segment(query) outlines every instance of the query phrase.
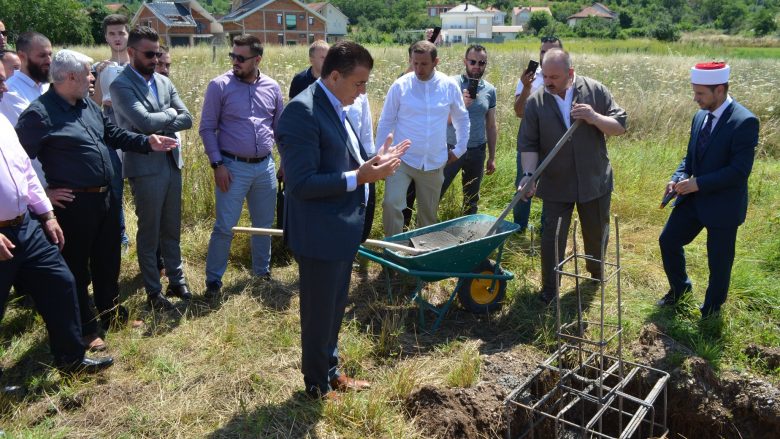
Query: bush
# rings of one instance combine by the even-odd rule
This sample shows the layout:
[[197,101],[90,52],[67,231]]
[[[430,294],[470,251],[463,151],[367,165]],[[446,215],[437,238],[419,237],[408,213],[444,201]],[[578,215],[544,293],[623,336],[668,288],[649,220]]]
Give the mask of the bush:
[[671,42],[678,41],[681,36],[680,31],[672,24],[668,22],[661,22],[653,28],[651,33],[653,37],[660,41],[666,41]]
[[761,8],[753,17],[751,21],[754,34],[759,37],[767,35],[778,29],[773,14],[765,8]]

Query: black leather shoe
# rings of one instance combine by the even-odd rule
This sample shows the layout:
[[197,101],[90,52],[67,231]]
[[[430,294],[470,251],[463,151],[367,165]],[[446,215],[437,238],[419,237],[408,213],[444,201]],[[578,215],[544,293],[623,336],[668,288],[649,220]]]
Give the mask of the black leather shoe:
[[171,297],[177,297],[185,301],[189,301],[192,299],[192,295],[189,290],[186,284],[180,285],[170,285],[166,292],[166,296]]
[[152,308],[156,310],[160,310],[165,311],[172,310],[175,308],[173,304],[159,293],[147,296],[147,304]]
[[669,290],[668,293],[659,300],[656,303],[657,306],[662,307],[668,306],[672,306],[676,304],[678,300],[678,297],[674,294],[672,290]]
[[204,298],[209,301],[216,300],[221,294],[221,285],[217,282],[211,282],[207,284],[206,290],[204,293]]
[[55,367],[62,372],[72,374],[79,373],[95,373],[107,368],[113,364],[113,358],[109,357],[95,358],[85,357],[80,361],[78,361],[69,363],[59,364]]

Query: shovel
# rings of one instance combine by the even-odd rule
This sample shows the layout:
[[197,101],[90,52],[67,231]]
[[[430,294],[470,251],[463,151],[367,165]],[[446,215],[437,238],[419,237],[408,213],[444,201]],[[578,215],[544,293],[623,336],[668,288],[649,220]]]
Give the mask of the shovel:
[[[368,239],[362,244],[406,253],[414,256],[430,252],[439,248],[415,248],[399,244],[380,240]],[[232,227],[232,231],[238,233],[245,233],[253,235],[283,236],[283,230],[279,229],[240,227]]]
[[531,183],[536,181],[544,170],[561,149],[564,144],[568,142],[576,129],[583,120],[579,119],[573,122],[570,127],[560,139],[552,150],[547,155],[543,161],[539,164],[531,177],[522,188],[519,189],[510,203],[504,210],[487,232],[485,236],[490,236],[496,232],[500,224],[517,203],[529,192],[532,185]]

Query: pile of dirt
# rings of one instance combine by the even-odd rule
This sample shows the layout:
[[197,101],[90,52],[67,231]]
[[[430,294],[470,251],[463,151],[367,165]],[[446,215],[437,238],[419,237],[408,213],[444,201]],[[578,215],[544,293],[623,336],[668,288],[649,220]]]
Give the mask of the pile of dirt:
[[[644,362],[654,367],[670,370],[671,378],[668,387],[668,425],[672,433],[685,437],[780,438],[780,390],[770,383],[750,375],[725,372],[718,378],[708,363],[663,334],[655,324],[649,324],[644,327],[633,353]],[[671,368],[669,359],[682,352],[687,357],[681,366]]]
[[745,348],[744,353],[751,358],[756,358],[764,362],[768,369],[775,369],[780,367],[780,348],[776,347],[767,347],[750,344]]
[[435,438],[470,439],[503,437],[507,426],[503,414],[503,402],[510,392],[519,385],[543,358],[537,351],[530,348],[482,356],[481,382],[471,388],[439,388],[431,386],[425,386],[408,396],[405,406],[410,417],[416,420],[427,437]]

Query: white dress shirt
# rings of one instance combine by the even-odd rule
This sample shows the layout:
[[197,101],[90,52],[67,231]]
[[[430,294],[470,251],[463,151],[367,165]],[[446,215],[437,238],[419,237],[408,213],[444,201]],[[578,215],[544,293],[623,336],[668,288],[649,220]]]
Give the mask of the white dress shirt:
[[[711,130],[709,131],[712,132],[722,115],[726,108],[733,102],[733,98],[729,95],[727,95],[727,99],[715,110],[710,113],[713,116],[709,116],[712,118]],[[706,125],[706,118],[705,123]]]
[[453,152],[458,157],[465,153],[469,136],[470,123],[468,114],[459,85],[448,76],[435,70],[433,76],[427,81],[420,81],[413,72],[407,73],[396,80],[389,89],[377,127],[376,140],[377,149],[383,144],[389,133],[394,133],[394,143],[409,139],[412,144],[402,158],[405,163],[413,168],[426,171],[443,167],[448,159],[447,136],[447,124],[449,115],[456,132],[456,143]]
[[[543,73],[541,67],[538,67],[535,73],[535,77],[531,84],[531,88],[530,93],[534,92],[540,87],[544,86],[544,82]],[[516,88],[515,97],[521,94],[524,88],[522,80],[518,80],[518,83]]]
[[565,125],[567,129],[571,127],[571,113],[573,102],[573,86],[575,79],[572,79],[572,85],[567,88],[563,99],[556,94],[545,90],[546,93],[550,93],[554,98],[562,116]]
[[345,108],[348,117],[363,147],[368,155],[374,155],[375,153],[373,130],[373,123],[371,111],[367,95],[363,93],[353,103]]

